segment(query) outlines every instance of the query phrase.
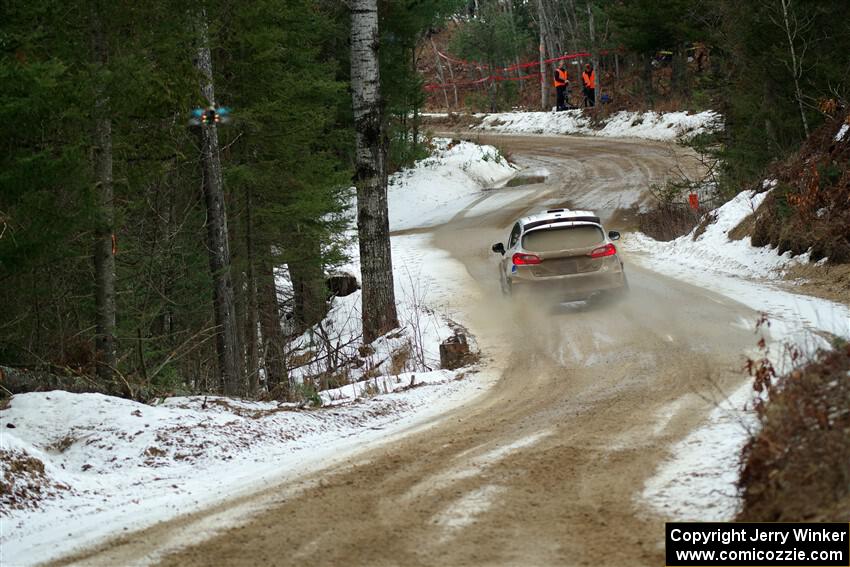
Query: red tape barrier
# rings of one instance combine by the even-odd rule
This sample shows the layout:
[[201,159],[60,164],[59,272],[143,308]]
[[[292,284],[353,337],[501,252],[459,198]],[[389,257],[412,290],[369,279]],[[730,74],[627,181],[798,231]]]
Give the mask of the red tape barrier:
[[[491,80],[496,81],[508,81],[525,80],[541,76],[540,72],[533,73],[519,77],[505,77],[498,73],[511,71],[540,65],[540,61],[534,61],[514,65],[506,67],[496,67],[492,69],[497,73],[477,80],[461,81],[439,84],[433,83],[424,85],[424,89],[428,91],[432,91],[455,86],[463,87],[479,85]],[[478,69],[490,69],[489,65],[482,63],[469,61],[452,57],[436,49],[437,54],[442,58],[450,62],[465,65],[472,66]],[[576,52],[553,58],[546,59],[542,62],[545,64],[566,60],[592,56],[590,52]],[[604,55],[609,54],[611,50],[603,50],[598,53]]]
[[512,81],[533,79],[541,76],[541,73],[538,72],[518,77],[507,77],[499,75],[493,75],[476,80],[466,81],[461,81],[450,83],[439,84],[433,83],[424,85],[424,89],[428,91],[433,91],[454,86],[463,87],[479,85],[491,80],[496,81]]

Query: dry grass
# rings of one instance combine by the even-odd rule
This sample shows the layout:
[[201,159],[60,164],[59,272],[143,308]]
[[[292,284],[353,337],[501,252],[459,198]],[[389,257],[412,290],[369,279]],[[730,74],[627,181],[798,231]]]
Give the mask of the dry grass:
[[795,281],[794,291],[817,297],[823,298],[850,306],[850,264],[826,265],[804,264],[791,267],[785,275],[786,279]]
[[506,183],[505,187],[515,187],[544,183],[548,179],[544,176],[533,176],[517,176],[513,178]]
[[701,213],[694,211],[687,206],[674,204],[660,204],[653,209],[638,214],[638,229],[645,234],[659,241],[669,241],[688,233],[696,227],[700,220]]
[[413,350],[410,344],[407,343],[391,354],[389,373],[392,375],[397,375],[402,373],[409,369],[411,360],[413,356]]
[[740,240],[748,236],[752,235],[755,227],[756,219],[754,214],[750,214],[744,218],[741,222],[728,232],[728,239],[735,241]]
[[38,507],[43,500],[53,497],[61,490],[65,491],[71,489],[66,485],[51,481],[45,473],[45,468],[42,461],[21,451],[0,450],[0,458],[3,473],[0,477],[0,517],[12,509],[33,509]]
[[741,475],[739,482],[744,507],[737,517],[737,521],[847,521],[850,508],[850,373],[850,345],[846,344],[835,350],[819,354],[814,361],[784,377],[771,390],[770,399],[760,414],[761,429],[744,448]]

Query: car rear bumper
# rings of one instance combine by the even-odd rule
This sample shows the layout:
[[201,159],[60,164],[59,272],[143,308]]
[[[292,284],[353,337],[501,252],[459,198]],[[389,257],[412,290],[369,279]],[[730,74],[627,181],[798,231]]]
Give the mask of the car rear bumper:
[[515,277],[511,279],[511,286],[514,293],[542,294],[555,296],[559,298],[572,299],[586,298],[597,292],[619,289],[626,287],[625,273],[619,265],[615,269],[601,270],[589,273],[585,273],[542,277]]

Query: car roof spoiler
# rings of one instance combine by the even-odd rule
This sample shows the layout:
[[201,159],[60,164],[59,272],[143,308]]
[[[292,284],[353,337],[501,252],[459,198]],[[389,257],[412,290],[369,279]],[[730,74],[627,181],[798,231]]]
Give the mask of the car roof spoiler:
[[600,218],[596,216],[575,216],[573,217],[562,217],[551,219],[547,219],[535,221],[526,224],[522,227],[524,231],[541,226],[559,223],[588,222],[596,224],[601,226]]

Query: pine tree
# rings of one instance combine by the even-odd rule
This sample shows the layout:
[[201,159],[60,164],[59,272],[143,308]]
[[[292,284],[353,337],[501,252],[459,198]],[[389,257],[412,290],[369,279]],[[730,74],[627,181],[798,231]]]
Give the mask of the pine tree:
[[103,77],[109,61],[109,47],[104,34],[101,7],[97,2],[91,8],[92,55],[96,70],[94,112],[95,126],[94,152],[97,211],[94,246],[96,323],[95,346],[95,359],[98,378],[105,382],[111,381],[116,362],[115,334],[116,324],[115,281],[116,275],[114,254],[115,250],[115,214],[113,184],[112,123],[110,104]]
[[[241,355],[231,272],[230,247],[223,179],[219,152],[218,125],[214,122],[201,126],[202,143],[203,183],[208,216],[207,227],[210,269],[214,283],[214,307],[217,330],[216,339],[220,377],[225,395],[235,395],[243,391]],[[201,89],[207,106],[216,107],[212,62],[209,39],[206,11],[202,9],[198,16],[198,44],[195,62],[201,76]]]

